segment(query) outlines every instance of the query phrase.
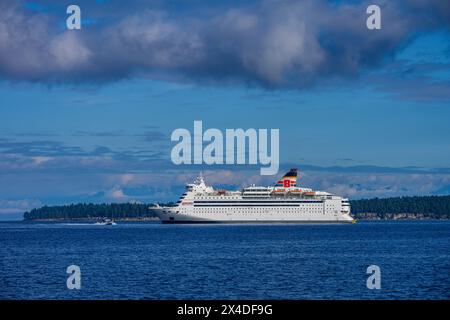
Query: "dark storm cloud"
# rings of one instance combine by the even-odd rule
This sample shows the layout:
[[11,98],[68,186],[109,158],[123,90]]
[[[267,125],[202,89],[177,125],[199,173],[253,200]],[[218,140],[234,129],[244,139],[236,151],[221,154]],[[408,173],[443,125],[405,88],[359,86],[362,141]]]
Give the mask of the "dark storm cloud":
[[354,76],[367,68],[378,66],[419,33],[435,29],[448,28],[450,23],[450,2],[438,0],[404,0],[400,1],[369,1],[382,6],[382,30],[371,31],[366,28],[366,9],[369,2],[354,4],[339,4],[323,1],[269,1],[217,11],[197,17],[193,14],[182,11],[147,10],[140,1],[129,9],[124,7],[120,19],[110,20],[106,24],[76,31],[61,31],[56,28],[54,13],[25,10],[14,1],[3,1],[0,5],[0,76],[7,79],[56,83],[61,82],[82,82],[111,81],[134,76],[167,77],[181,81],[204,81],[223,82],[242,81],[270,87],[303,87],[325,78]]

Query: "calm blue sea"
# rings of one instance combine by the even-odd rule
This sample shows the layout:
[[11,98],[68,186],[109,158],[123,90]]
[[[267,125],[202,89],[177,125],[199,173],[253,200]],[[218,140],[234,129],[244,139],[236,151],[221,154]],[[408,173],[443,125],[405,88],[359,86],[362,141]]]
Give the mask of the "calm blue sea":
[[[439,221],[431,222],[360,222],[354,225],[164,225],[157,223],[120,223],[115,226],[100,226],[85,224],[43,223],[26,223],[16,222],[0,223],[0,298],[5,299],[450,299],[450,222]],[[81,290],[69,290],[66,286],[66,267],[73,264],[81,268]],[[366,288],[367,267],[374,264],[381,268],[381,290],[370,290]]]

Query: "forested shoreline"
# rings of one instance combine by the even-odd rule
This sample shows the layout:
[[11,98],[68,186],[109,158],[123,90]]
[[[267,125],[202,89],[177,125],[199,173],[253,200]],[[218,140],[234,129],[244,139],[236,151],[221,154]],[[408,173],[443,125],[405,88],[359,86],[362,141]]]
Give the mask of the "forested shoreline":
[[[351,200],[352,215],[357,219],[362,220],[386,220],[409,219],[450,219],[450,196],[416,196],[413,197],[377,198],[371,199]],[[156,218],[148,208],[154,204],[122,203],[100,204],[84,203],[58,206],[46,206],[34,209],[24,213],[24,220],[94,220],[102,217],[106,217],[118,220],[150,220]],[[166,205],[173,205],[173,203],[163,204]]]
[[415,196],[411,197],[376,198],[370,199],[350,200],[352,213],[355,218],[363,220],[384,220],[407,219],[450,219],[450,196]]
[[[155,204],[125,203],[98,204],[88,203],[80,203],[78,204],[74,204],[58,206],[46,206],[39,208],[33,209],[24,213],[24,220],[95,220],[99,218],[109,218],[117,220],[146,220],[156,218],[150,211],[149,207]],[[173,203],[169,203],[161,205],[173,205]]]

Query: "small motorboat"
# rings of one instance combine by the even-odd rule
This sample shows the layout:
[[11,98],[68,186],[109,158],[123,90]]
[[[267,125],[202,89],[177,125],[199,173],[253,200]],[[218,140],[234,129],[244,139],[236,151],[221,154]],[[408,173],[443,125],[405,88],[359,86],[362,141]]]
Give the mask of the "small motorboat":
[[100,220],[95,223],[95,225],[116,225],[116,224],[112,219],[106,218],[101,218]]

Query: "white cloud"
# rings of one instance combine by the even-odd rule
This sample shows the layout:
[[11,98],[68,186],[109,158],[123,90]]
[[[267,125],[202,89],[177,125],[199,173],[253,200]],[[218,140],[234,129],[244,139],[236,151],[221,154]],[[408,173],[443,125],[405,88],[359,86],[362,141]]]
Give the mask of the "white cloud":
[[35,157],[31,157],[32,160],[38,165],[44,164],[45,163],[53,159],[52,157],[41,156],[37,156]]
[[6,214],[23,213],[32,209],[35,208],[42,206],[42,204],[39,200],[35,199],[31,199],[11,200],[4,200],[0,199],[0,214]]

